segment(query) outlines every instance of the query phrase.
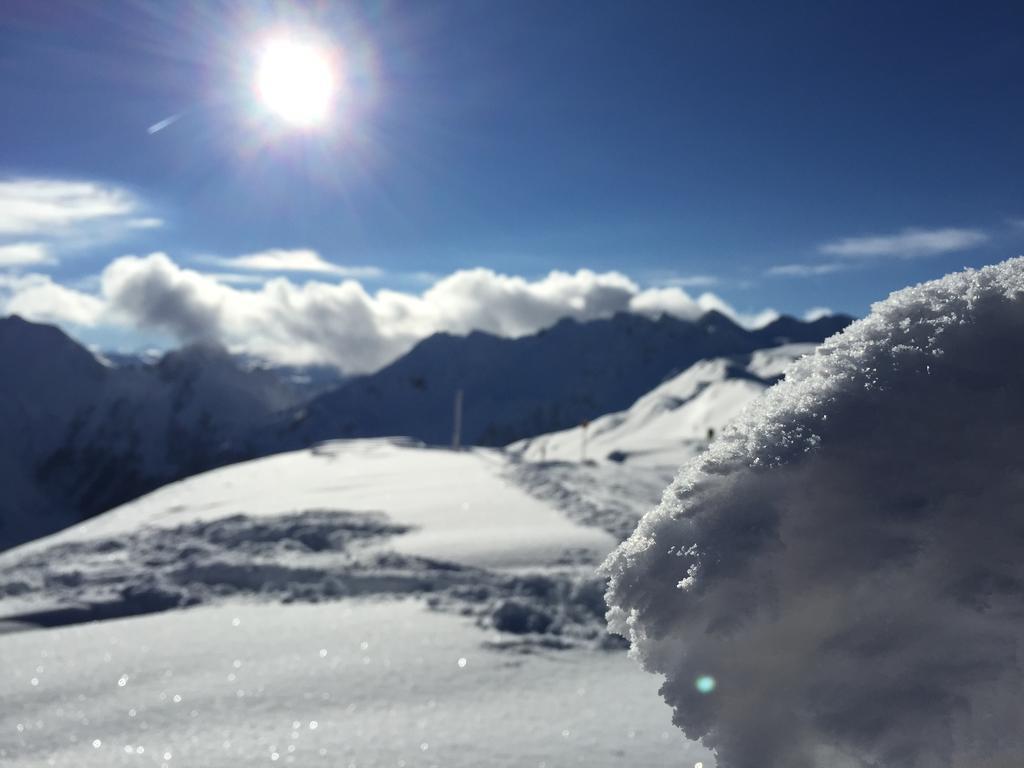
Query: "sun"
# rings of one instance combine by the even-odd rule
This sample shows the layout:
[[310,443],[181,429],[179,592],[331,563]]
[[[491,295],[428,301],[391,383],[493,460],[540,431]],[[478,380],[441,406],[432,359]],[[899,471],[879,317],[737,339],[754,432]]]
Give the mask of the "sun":
[[329,116],[336,89],[336,71],[330,52],[316,45],[287,37],[270,39],[261,50],[256,79],[256,88],[261,101],[268,110],[287,123],[297,127],[308,128],[322,124]]

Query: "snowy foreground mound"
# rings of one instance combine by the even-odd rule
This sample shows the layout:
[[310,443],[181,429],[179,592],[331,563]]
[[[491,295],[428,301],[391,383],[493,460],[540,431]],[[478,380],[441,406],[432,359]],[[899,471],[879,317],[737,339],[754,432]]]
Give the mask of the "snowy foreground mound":
[[723,768],[1008,766],[1024,765],[1024,465],[1021,461],[1024,403],[1024,257],[894,293],[868,316],[794,366],[783,381],[678,477],[661,503],[606,563],[611,627],[629,638],[645,667],[666,677],[662,692],[684,733],[714,747]]
[[292,765],[306,768],[591,766],[714,765],[706,749],[681,737],[655,694],[655,680],[638,669],[605,633],[603,585],[593,569],[619,541],[606,531],[572,522],[533,488],[529,493],[506,478],[507,462],[500,451],[431,449],[401,439],[336,442],[214,470],[173,484],[69,529],[0,554],[0,767],[115,768],[122,766],[225,768],[259,765]]

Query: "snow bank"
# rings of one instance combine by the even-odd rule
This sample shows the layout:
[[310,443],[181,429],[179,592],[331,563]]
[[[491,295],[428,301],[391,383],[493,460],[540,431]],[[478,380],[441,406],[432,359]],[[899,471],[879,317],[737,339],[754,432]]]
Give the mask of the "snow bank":
[[1018,766],[1024,757],[1024,462],[1024,257],[899,291],[787,373],[788,377],[681,473],[660,504],[606,563],[610,626],[628,637],[646,669],[666,676],[662,691],[684,733],[716,748],[722,768],[827,766],[831,767]]

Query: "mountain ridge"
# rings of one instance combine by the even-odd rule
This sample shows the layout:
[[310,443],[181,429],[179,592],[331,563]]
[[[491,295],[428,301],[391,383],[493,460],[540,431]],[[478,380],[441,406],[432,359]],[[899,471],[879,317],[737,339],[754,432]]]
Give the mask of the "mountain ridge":
[[368,437],[403,434],[431,444],[445,444],[452,438],[452,403],[456,391],[461,389],[465,397],[463,443],[501,446],[526,437],[565,428],[610,412],[621,410],[671,375],[701,359],[746,353],[785,343],[818,343],[848,325],[853,319],[839,314],[807,322],[784,316],[759,330],[746,330],[721,313],[710,311],[694,322],[664,315],[654,318],[628,313],[582,323],[568,317],[532,335],[511,339],[477,331],[462,337],[440,332],[421,341],[407,354],[373,374],[354,378],[292,413],[278,428],[277,438],[291,448],[334,437]]

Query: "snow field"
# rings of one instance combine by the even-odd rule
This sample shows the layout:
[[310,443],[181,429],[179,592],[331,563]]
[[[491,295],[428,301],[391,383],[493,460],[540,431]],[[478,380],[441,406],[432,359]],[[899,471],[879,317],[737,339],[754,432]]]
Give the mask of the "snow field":
[[318,605],[231,604],[0,637],[4,706],[0,712],[0,763],[9,768],[145,766],[201,766],[212,768],[246,765],[359,766],[590,766],[714,764],[706,749],[682,739],[656,694],[657,684],[623,654],[589,650],[514,653],[481,645],[481,631],[468,620],[428,610],[420,602],[352,600]]

